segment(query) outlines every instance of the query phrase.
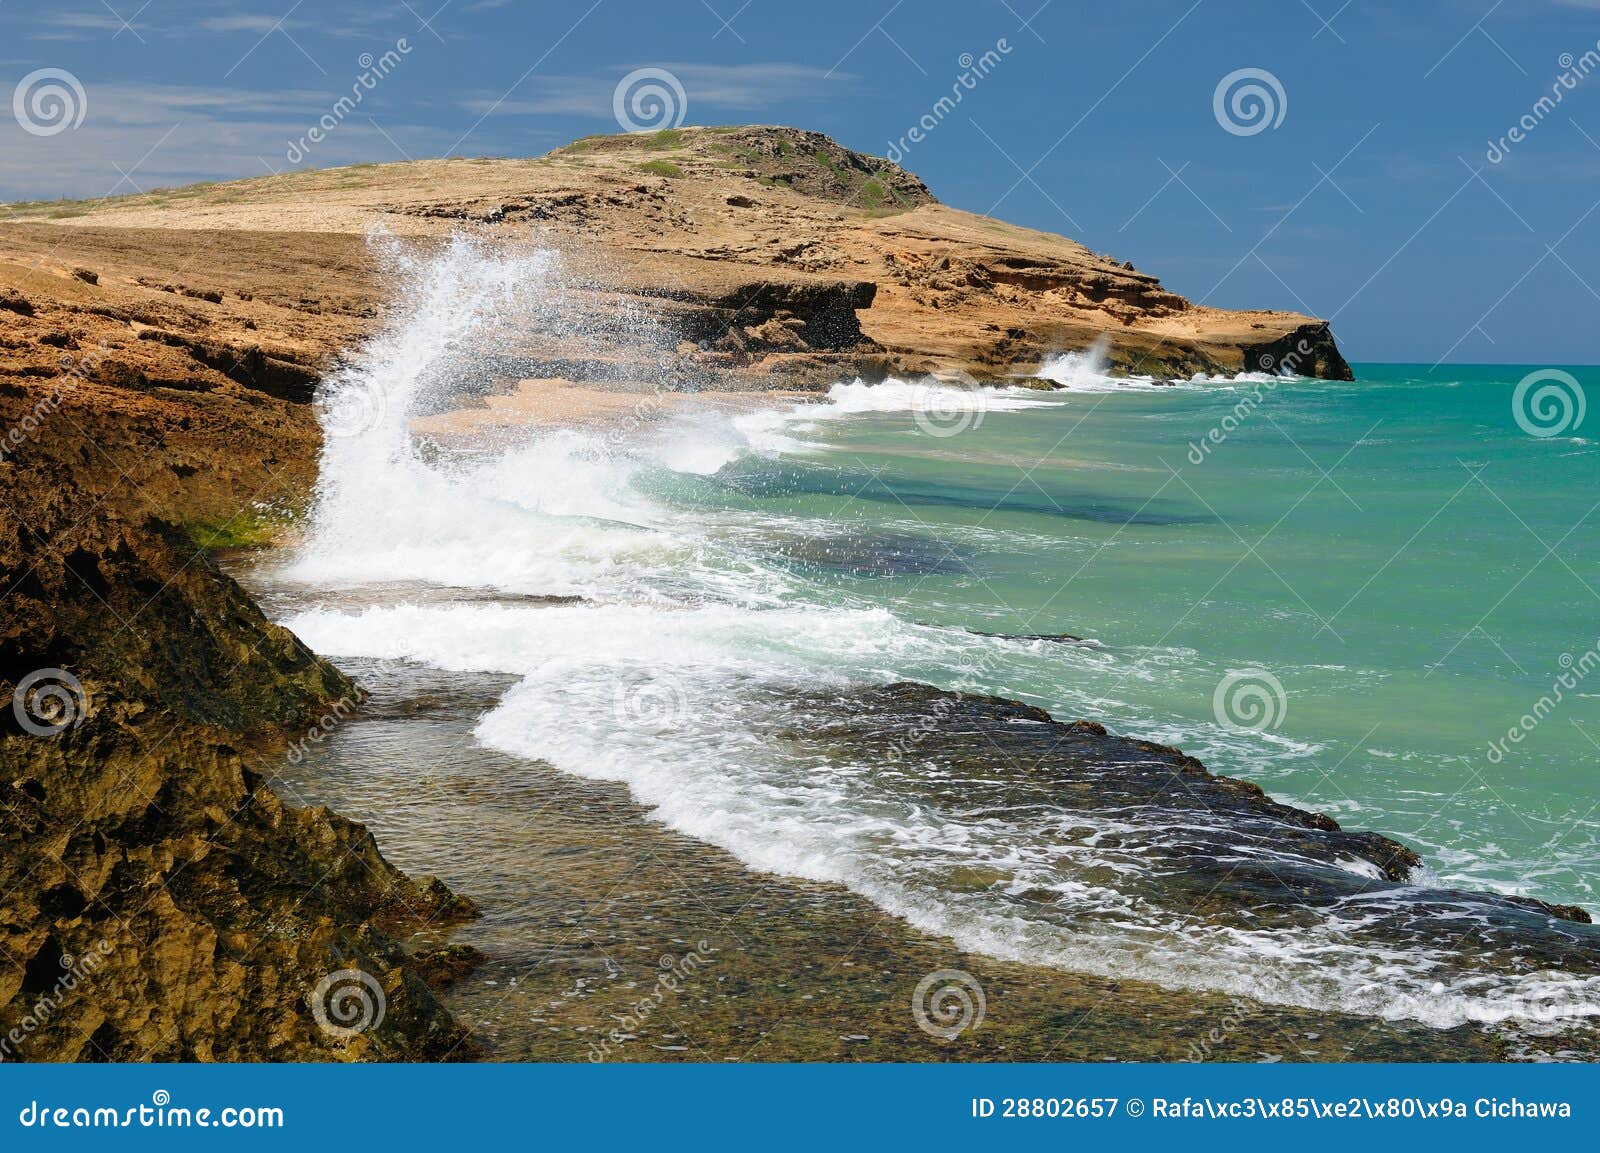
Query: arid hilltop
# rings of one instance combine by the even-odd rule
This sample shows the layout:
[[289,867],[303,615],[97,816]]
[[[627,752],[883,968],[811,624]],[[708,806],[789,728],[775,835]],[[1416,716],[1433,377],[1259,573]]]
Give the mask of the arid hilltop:
[[[673,380],[730,387],[818,387],[847,374],[948,372],[1000,379],[1106,335],[1114,366],[1162,376],[1282,366],[1335,379],[1350,375],[1323,321],[1284,312],[1225,312],[1189,304],[1148,275],[1068,240],[945,207],[911,174],[810,133],[778,128],[708,128],[582,140],[536,160],[451,160],[313,171],[96,201],[0,205],[0,763],[0,1035],[18,1035],[3,1059],[395,1058],[461,1056],[464,1036],[434,995],[465,963],[438,945],[440,928],[471,914],[470,901],[392,869],[362,827],[274,793],[270,776],[287,740],[356,705],[356,686],[264,616],[211,559],[217,548],[249,543],[305,506],[321,440],[312,404],[319,377],[380,321],[389,291],[366,239],[372,226],[426,243],[464,227],[492,240],[544,239],[569,255],[576,308],[585,293],[635,299],[673,339],[664,349]],[[491,386],[509,392],[525,377],[626,384],[638,350],[554,332]],[[355,967],[377,977],[388,1001],[383,1025],[350,1041],[317,1026],[310,997],[321,979]],[[91,988],[78,989],[77,963],[96,956]]]
[[[377,224],[400,236],[439,236],[465,226],[505,236],[533,233],[571,252],[593,289],[643,296],[677,330],[693,368],[819,384],[849,373],[960,371],[985,380],[1029,370],[1051,354],[1086,347],[1104,333],[1113,366],[1159,376],[1289,367],[1306,375],[1348,379],[1349,370],[1322,321],[1288,312],[1233,312],[1189,304],[1152,276],[1073,241],[943,206],[917,178],[886,161],[850,151],[821,135],[780,127],[686,129],[583,139],[535,160],[441,160],[305,172],[95,202],[12,205],[6,245],[17,263],[57,277],[53,288],[34,280],[33,293],[69,306],[115,301],[158,313],[150,321],[203,363],[227,357],[183,342],[204,335],[250,356],[278,390],[309,387],[310,375],[283,368],[281,361],[310,368],[373,315],[379,289],[365,279],[367,230]],[[60,284],[80,262],[98,273],[99,285]]]

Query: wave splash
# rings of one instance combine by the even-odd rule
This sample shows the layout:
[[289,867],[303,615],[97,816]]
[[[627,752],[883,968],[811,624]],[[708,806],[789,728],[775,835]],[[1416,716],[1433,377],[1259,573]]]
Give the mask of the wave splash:
[[[1008,683],[1056,681],[1067,708],[1115,719],[1120,702],[1094,698],[1092,673],[1109,662],[1149,663],[1155,676],[1172,653],[1115,653],[915,624],[820,577],[774,562],[773,533],[836,533],[839,526],[787,523],[704,496],[732,456],[793,448],[797,428],[863,413],[915,413],[929,384],[837,385],[825,404],[732,419],[692,418],[624,442],[573,432],[537,432],[490,452],[445,454],[418,442],[407,428],[412,415],[476,385],[524,341],[530,317],[545,323],[568,312],[559,256],[543,250],[506,253],[458,239],[428,256],[390,252],[404,289],[394,321],[329,381],[323,473],[310,536],[284,575],[321,591],[386,586],[366,607],[307,607],[284,623],[323,653],[422,662],[445,670],[499,672],[521,678],[476,728],[482,743],[587,777],[622,782],[668,826],[723,848],[757,869],[843,884],[921,928],[997,957],[1309,1007],[1428,1022],[1565,1021],[1600,1015],[1600,975],[1490,972],[1463,965],[1443,946],[1372,947],[1357,931],[1388,902],[1411,899],[1403,887],[1287,932],[1216,923],[1151,895],[1140,856],[1114,847],[1162,819],[1158,812],[1074,814],[977,809],[925,791],[918,772],[887,775],[880,763],[806,745],[804,702],[887,681],[923,681],[954,690],[1004,693]],[[439,588],[514,594],[578,594],[585,602],[555,607],[421,594]],[[989,411],[1015,411],[1061,402],[1021,388],[989,391]],[[382,400],[355,430],[340,423],[349,395]],[[671,498],[681,484],[701,485],[692,503]],[[1085,380],[1095,371],[1082,362],[1057,374]],[[916,759],[938,762],[934,738],[925,739]]]

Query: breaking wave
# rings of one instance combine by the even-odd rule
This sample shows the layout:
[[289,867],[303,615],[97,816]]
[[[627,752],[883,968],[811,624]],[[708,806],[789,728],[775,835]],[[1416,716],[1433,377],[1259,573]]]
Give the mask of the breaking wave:
[[[476,726],[480,742],[586,777],[622,782],[668,826],[727,850],[755,869],[843,884],[920,928],[997,957],[1320,1009],[1337,1009],[1446,1027],[1469,1021],[1562,1020],[1600,1015],[1600,977],[1589,973],[1501,972],[1477,966],[1442,939],[1373,938],[1373,926],[1392,922],[1422,890],[1390,883],[1284,926],[1253,928],[1164,902],[1151,859],[1119,844],[1133,832],[1169,849],[1190,834],[1155,807],[1082,815],[1042,805],[1017,810],[952,803],[918,775],[791,738],[815,722],[816,701],[864,685],[917,680],[948,689],[1006,693],[1019,684],[1054,685],[1047,704],[1160,738],[1159,725],[1116,694],[1117,675],[1159,679],[1176,663],[1205,666],[1202,653],[1156,648],[1112,651],[914,623],[812,567],[789,565],[775,540],[838,540],[849,526],[773,518],[716,486],[732,461],[817,449],[802,438],[827,422],[874,414],[910,418],[932,405],[970,404],[993,416],[1061,405],[1068,398],[1021,388],[973,391],[911,381],[837,384],[821,403],[733,417],[692,416],[620,437],[540,430],[487,452],[445,452],[412,436],[408,419],[480,378],[533,321],[567,314],[549,300],[563,292],[561,259],[549,250],[499,251],[460,238],[429,255],[391,252],[399,307],[384,329],[325,385],[328,429],[310,534],[282,575],[306,591],[287,625],[321,653],[421,662],[444,670],[500,672],[519,679]],[[1214,731],[1194,748],[1203,755],[1232,741],[1260,761],[1308,752],[1277,735]],[[1093,351],[1047,364],[1040,375],[1072,392],[1108,382]],[[1456,893],[1441,915],[1467,926],[1481,910]],[[553,606],[518,603],[516,594],[575,594],[583,602]],[[1324,865],[1367,877],[1373,866],[1345,858]],[[1240,850],[1271,865],[1272,846]],[[932,737],[917,755],[938,764]]]

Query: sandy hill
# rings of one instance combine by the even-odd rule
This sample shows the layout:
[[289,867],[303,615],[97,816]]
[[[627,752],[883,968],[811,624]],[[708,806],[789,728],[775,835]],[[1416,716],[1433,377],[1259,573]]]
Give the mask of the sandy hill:
[[[250,354],[312,367],[373,317],[382,286],[374,284],[364,237],[375,223],[401,236],[439,236],[464,227],[503,238],[531,235],[561,245],[592,289],[645,296],[686,342],[687,369],[818,384],[845,374],[958,370],[985,380],[1032,368],[1051,353],[1083,348],[1105,333],[1115,367],[1160,376],[1289,366],[1304,374],[1348,379],[1349,372],[1324,323],[1295,313],[1229,311],[1197,306],[1164,289],[1157,278],[1071,240],[946,207],[917,178],[887,161],[849,151],[821,134],[776,127],[737,127],[586,138],[537,159],[434,160],[312,171],[97,201],[11,205],[0,248],[0,285],[83,314],[88,303],[154,314],[151,327],[214,338]],[[65,283],[79,265],[99,276],[95,285]]]

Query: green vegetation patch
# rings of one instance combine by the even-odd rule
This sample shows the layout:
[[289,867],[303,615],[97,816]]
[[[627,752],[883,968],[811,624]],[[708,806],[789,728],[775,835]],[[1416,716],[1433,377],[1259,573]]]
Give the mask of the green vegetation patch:
[[851,182],[847,173],[822,152],[812,152],[811,158],[830,173],[837,181],[848,187]]
[[664,160],[652,160],[639,166],[641,170],[665,177],[675,179],[682,178],[685,174],[683,169],[677,164]]
[[62,217],[84,215],[95,202],[87,200],[68,200],[62,199],[19,202],[4,205],[0,210],[6,217],[37,215],[53,219]]
[[639,134],[638,138],[643,142],[645,147],[657,150],[682,148],[685,134],[681,129],[665,129],[649,134]]
[[181,528],[197,546],[209,553],[262,548],[277,544],[284,536],[296,518],[292,511],[277,505],[254,506],[226,519],[198,519],[184,523]]
[[869,179],[863,184],[860,194],[860,200],[867,213],[872,216],[889,215],[908,210],[914,206],[906,196],[885,178],[885,174],[881,172],[876,176]]

